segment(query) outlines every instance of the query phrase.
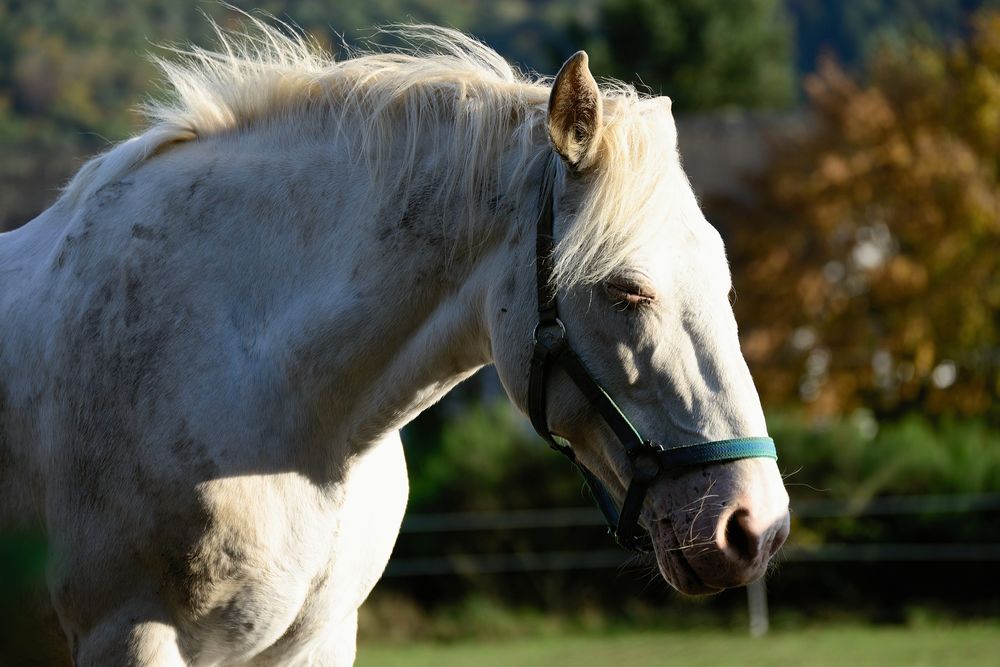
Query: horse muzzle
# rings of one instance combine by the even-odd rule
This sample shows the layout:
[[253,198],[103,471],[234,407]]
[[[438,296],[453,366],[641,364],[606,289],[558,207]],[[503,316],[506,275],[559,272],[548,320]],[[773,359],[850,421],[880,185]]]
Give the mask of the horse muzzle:
[[709,502],[671,513],[669,517],[652,522],[650,532],[658,566],[664,578],[682,593],[697,595],[715,593],[727,588],[745,585],[763,576],[773,556],[777,553],[788,537],[790,524],[786,495],[784,501],[777,499],[773,503],[751,502],[751,498],[742,498],[733,503],[717,504]]

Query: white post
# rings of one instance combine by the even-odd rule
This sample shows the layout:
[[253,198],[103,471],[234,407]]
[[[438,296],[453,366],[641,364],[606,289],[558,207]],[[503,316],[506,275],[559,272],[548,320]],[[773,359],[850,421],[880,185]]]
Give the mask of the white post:
[[768,608],[765,578],[762,577],[747,586],[747,594],[749,617],[749,627],[750,635],[754,637],[759,637],[764,635],[768,632],[769,626]]

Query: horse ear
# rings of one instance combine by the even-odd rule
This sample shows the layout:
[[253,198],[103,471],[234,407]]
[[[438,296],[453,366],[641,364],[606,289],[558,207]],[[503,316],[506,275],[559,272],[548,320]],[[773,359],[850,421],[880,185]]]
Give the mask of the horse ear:
[[579,51],[568,59],[557,74],[548,102],[548,128],[551,141],[555,149],[574,170],[581,171],[592,165],[597,152],[598,140],[602,125],[602,97],[596,82],[588,67],[588,57],[585,51]]

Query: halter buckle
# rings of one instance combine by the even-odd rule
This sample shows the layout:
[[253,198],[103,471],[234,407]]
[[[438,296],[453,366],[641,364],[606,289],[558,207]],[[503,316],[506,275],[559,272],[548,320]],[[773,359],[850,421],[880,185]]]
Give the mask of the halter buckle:
[[548,350],[552,350],[565,341],[566,335],[566,327],[558,317],[552,321],[538,322],[535,326],[532,335],[532,339],[536,346],[540,346]]

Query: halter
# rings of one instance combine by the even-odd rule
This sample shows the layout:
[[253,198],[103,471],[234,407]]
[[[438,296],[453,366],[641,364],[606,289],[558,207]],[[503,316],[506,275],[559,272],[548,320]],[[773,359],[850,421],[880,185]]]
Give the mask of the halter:
[[[642,437],[612,398],[593,377],[567,341],[566,328],[558,316],[557,293],[552,281],[554,241],[553,232],[554,169],[546,165],[536,235],[536,271],[538,318],[533,334],[534,347],[530,367],[528,395],[528,410],[532,426],[553,449],[566,456],[577,466],[607,522],[611,533],[621,547],[642,552],[651,551],[651,537],[638,526],[639,514],[648,489],[666,469],[755,457],[778,458],[773,441],[770,437],[747,437],[670,447]],[[549,366],[554,363],[562,368],[608,425],[621,443],[632,465],[632,476],[620,511],[604,484],[578,461],[572,448],[557,441],[549,429],[546,414],[546,383]]]

